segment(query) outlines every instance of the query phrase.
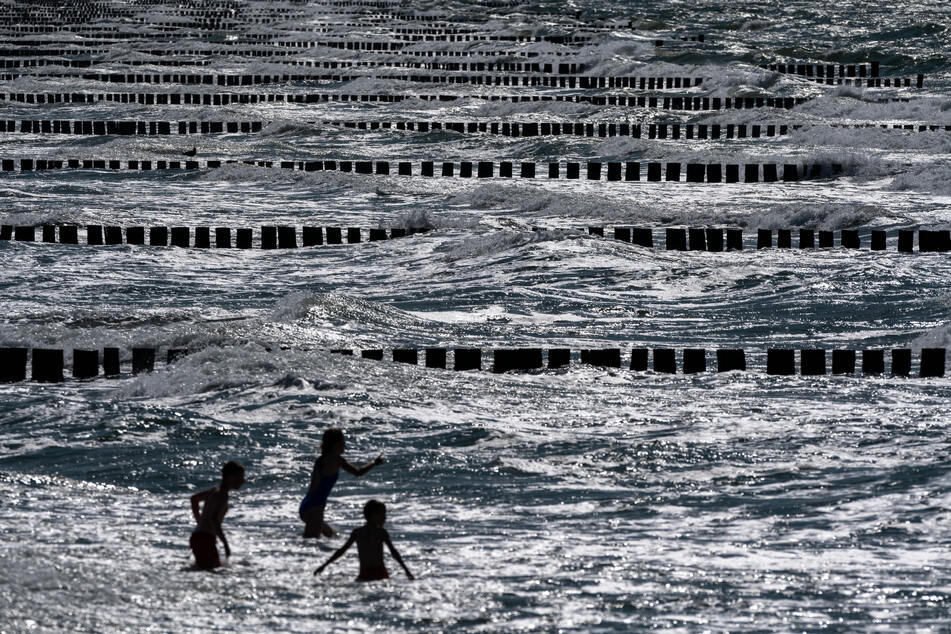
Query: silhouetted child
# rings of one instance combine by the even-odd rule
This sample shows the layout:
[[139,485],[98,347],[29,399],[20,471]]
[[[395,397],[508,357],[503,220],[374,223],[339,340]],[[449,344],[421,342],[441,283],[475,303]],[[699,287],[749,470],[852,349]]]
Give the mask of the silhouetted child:
[[360,569],[357,581],[369,581],[385,579],[390,577],[383,563],[383,545],[386,544],[392,556],[401,565],[410,581],[414,578],[390,540],[388,533],[383,527],[386,516],[386,507],[381,501],[371,500],[364,505],[364,515],[366,519],[366,524],[354,530],[345,544],[332,555],[328,561],[315,570],[315,575],[319,574],[331,563],[342,556],[355,541],[357,544]]
[[[191,496],[192,509],[197,525],[190,539],[190,545],[195,557],[196,566],[200,569],[210,569],[220,567],[221,563],[216,545],[216,537],[221,539],[224,546],[226,557],[230,557],[230,548],[222,529],[222,521],[228,509],[228,491],[239,489],[244,482],[244,466],[234,461],[229,461],[223,466],[221,484]],[[200,511],[199,504],[205,502]]]
[[338,478],[341,469],[357,477],[363,476],[375,466],[384,463],[382,456],[360,467],[355,467],[344,458],[345,442],[343,431],[335,427],[325,431],[322,438],[321,454],[315,461],[308,490],[299,507],[299,515],[305,524],[304,537],[318,538],[322,535],[332,537],[335,533],[331,526],[323,520],[328,497]]

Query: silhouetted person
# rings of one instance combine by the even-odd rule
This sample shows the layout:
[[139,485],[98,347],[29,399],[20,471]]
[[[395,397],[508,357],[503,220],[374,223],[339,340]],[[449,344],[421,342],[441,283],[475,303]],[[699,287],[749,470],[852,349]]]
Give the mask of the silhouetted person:
[[185,150],[182,154],[189,157],[193,157],[196,156],[197,152],[197,147],[193,147],[193,148],[189,150]]
[[[222,521],[228,509],[229,491],[239,489],[244,482],[244,467],[239,463],[230,461],[223,466],[221,484],[195,494],[191,498],[192,509],[197,525],[190,539],[190,545],[195,557],[196,566],[200,569],[210,569],[220,567],[221,563],[216,545],[216,537],[221,539],[224,546],[226,557],[230,557],[230,548],[222,529]],[[199,504],[205,502],[200,511]]]
[[372,581],[390,578],[383,562],[383,545],[386,544],[392,556],[401,566],[410,580],[414,578],[390,540],[388,533],[383,527],[386,516],[386,507],[381,501],[371,500],[364,505],[364,516],[366,520],[366,524],[354,530],[345,544],[332,555],[329,560],[316,569],[314,575],[320,574],[328,565],[342,556],[355,541],[357,544],[360,569],[357,581]]
[[363,476],[374,467],[384,462],[381,455],[372,462],[358,468],[350,464],[342,455],[345,449],[345,440],[342,430],[335,428],[324,431],[321,447],[321,454],[316,460],[312,471],[309,489],[299,508],[299,515],[305,523],[304,537],[318,538],[322,535],[329,537],[335,536],[335,532],[324,520],[324,512],[328,497],[339,476],[339,470],[342,469],[357,477]]

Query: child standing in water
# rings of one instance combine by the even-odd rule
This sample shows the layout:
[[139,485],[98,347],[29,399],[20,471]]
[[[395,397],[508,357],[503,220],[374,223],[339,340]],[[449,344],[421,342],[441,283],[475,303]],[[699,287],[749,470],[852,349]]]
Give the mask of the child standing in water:
[[324,431],[321,447],[321,454],[316,460],[312,471],[309,489],[299,508],[299,515],[305,524],[304,537],[318,538],[322,535],[329,537],[335,536],[335,532],[324,520],[324,513],[328,497],[338,478],[340,468],[357,477],[363,476],[374,467],[384,463],[382,455],[372,462],[358,468],[350,464],[342,455],[345,449],[344,435],[341,429],[333,428]]
[[[221,563],[216,545],[216,537],[221,539],[224,546],[226,557],[230,557],[230,548],[222,529],[222,521],[228,509],[229,491],[239,489],[244,482],[244,467],[239,463],[230,460],[223,466],[221,484],[191,496],[191,505],[197,526],[190,538],[190,545],[194,555],[197,568],[205,570],[220,567]],[[202,501],[205,505],[200,509]]]
[[360,566],[358,581],[372,581],[390,578],[383,562],[383,545],[386,544],[392,556],[401,565],[410,581],[414,578],[390,540],[388,533],[383,527],[386,516],[386,508],[384,504],[376,500],[369,500],[364,507],[365,525],[354,530],[346,543],[331,556],[329,560],[316,569],[315,575],[319,574],[331,563],[343,555],[353,543],[357,543]]

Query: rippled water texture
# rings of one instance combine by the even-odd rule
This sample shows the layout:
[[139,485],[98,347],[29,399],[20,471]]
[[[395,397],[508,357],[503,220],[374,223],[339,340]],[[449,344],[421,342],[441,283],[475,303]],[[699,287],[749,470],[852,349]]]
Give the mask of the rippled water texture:
[[[951,600],[950,380],[860,376],[766,376],[766,348],[920,348],[950,345],[947,253],[897,253],[896,230],[951,227],[950,10],[945,2],[664,2],[386,3],[386,7],[241,0],[225,33],[183,26],[162,31],[159,22],[183,22],[178,3],[88,2],[62,6],[129,9],[133,17],[64,18],[86,30],[39,34],[4,30],[1,59],[26,59],[11,49],[72,46],[103,26],[122,25],[123,38],[105,40],[90,72],[267,74],[297,72],[278,60],[406,62],[405,54],[304,47],[277,59],[228,53],[287,49],[279,41],[390,41],[398,28],[462,28],[495,35],[589,35],[587,44],[419,41],[404,51],[437,51],[413,61],[523,61],[585,63],[585,75],[705,77],[702,87],[663,93],[721,97],[809,97],[796,108],[690,112],[567,103],[458,100],[367,103],[181,105],[0,103],[3,119],[264,121],[261,132],[133,137],[2,133],[1,158],[177,159],[194,145],[201,160],[600,161],[841,164],[837,177],[799,183],[695,184],[399,177],[257,168],[240,163],[200,172],[77,170],[0,174],[0,225],[79,224],[82,243],[86,225],[254,227],[265,225],[433,228],[405,239],[276,251],[70,245],[0,241],[0,345],[66,349],[117,346],[124,350],[121,379],[0,384],[0,631],[633,631],[948,631]],[[623,348],[747,348],[750,372],[685,376],[581,366],[532,374],[446,371],[328,354],[328,348],[466,347]],[[388,462],[360,480],[342,474],[326,519],[345,533],[362,523],[361,506],[372,497],[388,504],[388,529],[418,580],[410,583],[390,560],[390,581],[357,585],[354,552],[316,578],[311,573],[339,544],[303,541],[297,511],[323,431],[332,425],[348,431],[347,457],[360,464],[382,453]],[[437,95],[645,94],[632,89],[576,89],[420,83],[371,76],[405,69],[357,68],[358,80],[236,87],[100,83],[55,66],[0,82],[0,93],[206,92]],[[324,121],[607,122],[802,125],[785,136],[726,140],[505,136],[343,128]],[[248,478],[224,524],[234,556],[214,574],[192,570],[190,493],[211,484],[229,458],[244,462]],[[742,227],[747,233],[743,252],[674,252],[590,236],[584,227],[655,227]],[[758,68],[771,63],[861,64],[873,60],[887,77],[925,77],[923,88],[832,87]],[[757,228],[859,229],[863,250],[755,250]],[[188,348],[190,355],[149,375],[129,375],[132,346]],[[888,230],[888,252],[868,251],[870,230]],[[167,67],[170,58],[209,62],[203,67]],[[934,131],[892,130],[894,124],[941,125]],[[490,74],[418,70],[429,75]],[[439,16],[436,25],[406,16]]]

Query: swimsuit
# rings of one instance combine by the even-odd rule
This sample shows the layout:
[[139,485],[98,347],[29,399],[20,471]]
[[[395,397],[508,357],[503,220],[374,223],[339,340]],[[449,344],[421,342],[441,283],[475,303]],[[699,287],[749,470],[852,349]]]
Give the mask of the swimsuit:
[[195,557],[195,562],[198,569],[210,569],[222,566],[216,546],[216,536],[208,533],[196,531],[191,534],[190,541],[190,545]]
[[373,581],[390,578],[385,566],[381,565],[367,568],[361,567],[357,581]]
[[320,479],[316,489],[308,492],[302,501],[299,508],[299,513],[302,519],[305,512],[314,507],[321,506],[325,506],[329,495],[339,476],[339,471],[332,475],[325,475],[321,473],[323,464],[323,456],[317,459],[316,470],[320,475]]

